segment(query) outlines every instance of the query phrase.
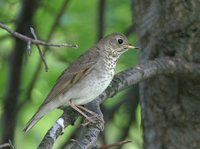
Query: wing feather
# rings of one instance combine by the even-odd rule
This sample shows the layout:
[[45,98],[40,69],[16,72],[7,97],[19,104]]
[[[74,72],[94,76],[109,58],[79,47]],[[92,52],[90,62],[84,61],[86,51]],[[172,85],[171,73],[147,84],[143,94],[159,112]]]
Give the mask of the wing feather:
[[82,79],[92,70],[94,66],[97,62],[99,58],[99,52],[98,52],[93,49],[92,50],[88,50],[87,53],[84,54],[80,56],[78,60],[67,68],[61,75],[58,79],[56,83],[50,92],[42,105],[49,103],[51,101],[56,98],[60,95],[65,93],[66,92],[76,83]]

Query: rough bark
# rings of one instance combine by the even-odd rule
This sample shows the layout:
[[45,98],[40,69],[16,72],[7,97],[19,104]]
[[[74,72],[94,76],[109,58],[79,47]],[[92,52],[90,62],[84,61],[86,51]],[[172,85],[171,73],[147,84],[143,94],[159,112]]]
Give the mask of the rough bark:
[[[190,78],[189,74],[183,78],[179,76],[169,75],[156,76],[140,84],[140,89],[142,112],[144,148],[147,149],[189,149],[187,148],[194,149],[200,148],[200,132],[199,134],[200,127],[199,123],[200,123],[199,115],[200,111],[200,78]],[[197,0],[186,1],[188,0],[170,0],[166,1],[160,0],[133,0],[133,4],[134,22],[136,22],[136,27],[139,44],[142,50],[140,57],[140,63],[160,57],[167,56],[179,58],[189,62],[198,63],[200,62],[200,41],[199,43],[200,35],[200,2]]]

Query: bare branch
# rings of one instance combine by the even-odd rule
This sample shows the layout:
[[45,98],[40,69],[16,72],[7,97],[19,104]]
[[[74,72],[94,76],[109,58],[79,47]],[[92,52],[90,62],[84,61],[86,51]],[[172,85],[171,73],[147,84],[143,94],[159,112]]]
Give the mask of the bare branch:
[[[52,148],[52,147],[59,135],[61,135],[63,133],[62,130],[64,125],[64,128],[71,124],[72,125],[74,124],[79,115],[77,112],[72,109],[70,108],[72,107],[68,107],[66,108],[65,108],[64,112],[56,122],[46,134],[42,141],[41,142],[38,147],[38,149],[51,148]],[[62,123],[59,122],[64,122]]]
[[[198,64],[187,62],[179,59],[166,57],[162,57],[151,61],[149,61],[143,64],[140,64],[134,67],[132,67],[115,75],[115,76],[109,87],[98,97],[93,101],[90,103],[86,105],[88,109],[92,110],[97,113],[101,114],[100,108],[99,106],[101,102],[110,97],[112,97],[120,91],[125,89],[126,88],[145,80],[160,75],[174,75],[179,77],[183,77],[187,79],[196,77],[195,78],[200,76],[200,65]],[[100,129],[102,132],[103,128],[103,122],[99,122],[94,125],[88,125],[88,127],[85,127],[81,130],[84,131],[84,132],[74,144],[72,147],[77,149],[81,148],[82,149],[86,149],[94,145],[100,132]],[[66,114],[65,118],[63,118],[65,124],[66,123],[70,120],[70,118],[70,116],[73,111],[74,110],[69,110]],[[44,142],[45,138],[49,138],[49,135],[46,135],[41,143],[42,144],[48,144],[51,142]],[[56,135],[56,139],[60,134],[62,134],[57,131],[54,132],[57,132]],[[53,144],[56,140],[50,144],[54,145]],[[74,114],[77,116],[77,113]],[[52,128],[50,130],[54,128],[52,126]],[[74,119],[74,115],[73,117],[72,118]],[[102,128],[98,127],[101,126]]]
[[54,47],[65,47],[72,48],[76,48],[79,46],[72,44],[65,43],[59,44],[53,43],[49,43],[41,40],[35,39],[29,37],[14,31],[4,24],[0,22],[0,28],[4,29],[5,30],[15,37],[20,39],[28,43],[30,43],[30,42],[37,45],[49,46]]
[[27,54],[30,56],[32,52],[31,49],[31,41],[28,41],[27,46]]
[[128,143],[132,142],[129,140],[123,140],[125,141],[120,141],[112,144],[104,145],[98,148],[99,149],[105,149],[118,146]]
[[[41,49],[40,49],[39,45],[36,44],[37,47],[41,58],[43,63],[44,63],[46,73],[48,70],[48,65],[47,64],[44,56]],[[30,29],[33,36],[36,40],[38,40],[37,36],[33,28],[31,27]]]
[[1,149],[5,148],[10,147],[10,149],[15,149],[15,148],[12,143],[10,139],[8,143],[5,143],[0,145],[0,149]]
[[98,100],[95,100],[86,105],[86,109],[87,108],[92,111],[93,111],[98,114],[100,119],[98,119],[94,122],[96,123],[91,123],[85,127],[82,128],[81,131],[80,135],[76,142],[74,142],[73,147],[72,145],[71,149],[83,149],[96,148],[97,144],[96,146],[97,139],[100,133],[100,132],[104,130],[104,124],[103,115],[100,108],[100,104]]
[[109,97],[113,97],[116,93],[129,87],[140,82],[150,78],[155,77],[159,75],[174,75],[179,77],[183,77],[187,79],[192,78],[198,78],[200,75],[200,65],[196,63],[192,63],[176,58],[163,57],[154,60],[145,62],[144,64],[140,64],[136,66],[130,68],[115,75],[115,76],[109,87],[106,90],[106,91],[101,94],[99,100],[103,101]]
[[0,145],[0,149],[8,147],[10,147],[10,144],[9,143],[5,143]]

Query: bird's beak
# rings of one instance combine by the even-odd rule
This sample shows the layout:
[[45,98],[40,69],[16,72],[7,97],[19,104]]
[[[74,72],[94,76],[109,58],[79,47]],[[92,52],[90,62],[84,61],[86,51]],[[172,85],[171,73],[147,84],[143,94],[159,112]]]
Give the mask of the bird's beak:
[[126,44],[123,46],[127,49],[139,49],[139,48],[134,46],[130,44]]

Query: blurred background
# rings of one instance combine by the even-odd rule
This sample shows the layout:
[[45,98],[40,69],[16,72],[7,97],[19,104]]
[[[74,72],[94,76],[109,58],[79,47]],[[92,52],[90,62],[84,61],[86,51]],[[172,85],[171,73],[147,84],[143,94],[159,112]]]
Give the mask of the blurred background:
[[[113,32],[121,32],[127,35],[129,42],[136,45],[136,39],[135,35],[132,5],[132,0],[126,0],[121,1],[111,0],[87,0],[85,1],[71,0],[0,0],[0,21],[16,31],[31,37],[30,27],[34,28],[38,38],[47,41],[54,43],[69,43],[76,44],[80,47],[76,49],[70,48],[53,48],[41,47],[45,54],[45,58],[49,68],[46,73],[37,49],[35,45],[32,45],[32,52],[29,57],[26,51],[28,44],[15,38],[4,30],[0,28],[0,108],[0,137],[1,143],[7,143],[9,138],[17,149],[27,148],[32,149],[36,148],[44,136],[47,131],[62,113],[60,110],[54,110],[37,123],[37,125],[26,134],[22,133],[22,129],[30,118],[36,111],[48,93],[63,70],[86,50],[94,45],[103,36]],[[115,148],[132,149],[142,149],[142,141],[141,122],[140,107],[138,104],[139,97],[138,85],[133,87],[117,94],[116,96],[107,100],[101,105],[104,116],[105,124],[105,128],[99,137],[98,141],[99,145],[113,143],[127,139],[133,142]],[[79,124],[66,128],[64,135],[60,136],[53,148],[58,149],[63,148],[70,143],[70,139],[76,139],[76,135],[79,130]],[[118,62],[116,71],[119,72],[137,64],[138,52],[130,50],[123,55]]]

